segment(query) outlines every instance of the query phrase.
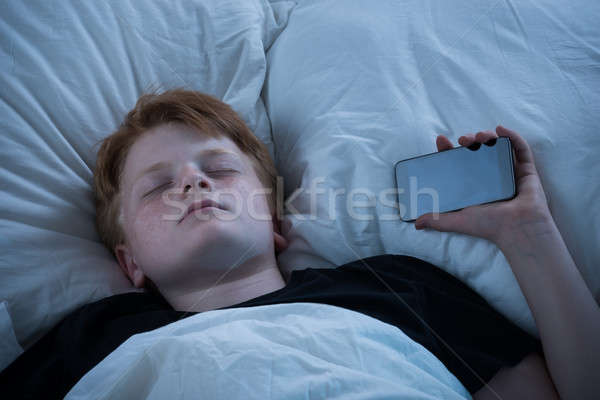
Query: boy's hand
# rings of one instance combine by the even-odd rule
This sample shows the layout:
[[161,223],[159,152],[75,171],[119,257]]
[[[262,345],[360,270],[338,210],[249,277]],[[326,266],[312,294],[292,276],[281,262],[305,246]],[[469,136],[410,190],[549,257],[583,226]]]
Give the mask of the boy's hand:
[[[516,190],[516,197],[510,200],[467,207],[459,211],[444,213],[430,213],[420,216],[415,223],[416,229],[427,228],[445,232],[449,231],[462,233],[487,239],[497,244],[501,240],[506,239],[526,225],[545,223],[552,220],[545,194],[534,163],[533,155],[526,141],[517,133],[498,125],[495,133],[491,131],[478,132],[477,135],[469,134],[462,136],[458,139],[459,144],[466,147],[472,145],[478,146],[501,135],[509,138],[515,151],[516,156],[514,161]],[[452,144],[444,135],[438,135],[436,143],[439,152],[454,148]]]

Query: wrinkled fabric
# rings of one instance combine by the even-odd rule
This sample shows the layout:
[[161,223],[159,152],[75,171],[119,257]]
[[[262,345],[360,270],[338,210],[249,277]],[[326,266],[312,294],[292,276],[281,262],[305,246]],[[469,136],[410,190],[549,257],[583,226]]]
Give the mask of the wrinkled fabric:
[[194,315],[150,332],[134,335],[85,375],[67,395],[66,399],[96,398],[163,399],[197,398],[222,399],[430,399],[470,399],[469,393],[438,359],[395,327],[363,314],[330,305],[303,303],[291,303],[234,309],[216,310]]
[[24,352],[23,351],[16,338],[13,328],[11,319],[6,307],[7,303],[3,301],[4,302],[0,302],[0,370],[2,370],[8,366],[15,359]]
[[600,2],[577,0],[561,7],[549,0],[530,2],[503,1],[343,0],[300,0],[289,18],[287,27],[267,53],[269,69],[263,94],[274,134],[277,167],[286,180],[286,194],[295,213],[284,215],[284,233],[291,244],[278,258],[285,272],[309,267],[332,268],[352,260],[386,253],[410,255],[437,265],[468,284],[504,315],[534,335],[537,331],[530,310],[505,257],[493,243],[467,235],[415,230],[414,224],[400,221],[395,188],[394,166],[397,161],[437,151],[435,142],[437,134],[445,134],[456,147],[459,136],[504,126],[520,133],[531,146],[552,213],[579,270],[596,298],[600,300],[600,156],[600,28]]
[[[94,200],[91,187],[99,141],[115,130],[143,92],[181,87],[201,91],[223,100],[235,110],[260,140],[273,152],[270,125],[260,96],[267,68],[265,53],[285,26],[293,2],[282,1],[272,8],[266,0],[115,0],[103,1],[51,0],[4,1],[0,15],[0,203],[0,301],[6,301],[18,341],[26,350],[62,318],[79,306],[113,294],[136,290],[122,273],[113,255],[100,241],[96,230]],[[0,354],[1,359],[10,358],[10,352]]]

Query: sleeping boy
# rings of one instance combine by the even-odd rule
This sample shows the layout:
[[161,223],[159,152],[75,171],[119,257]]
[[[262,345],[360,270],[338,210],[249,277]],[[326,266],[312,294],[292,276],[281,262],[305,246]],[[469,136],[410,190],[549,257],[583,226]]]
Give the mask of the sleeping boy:
[[[396,326],[442,361],[475,398],[590,398],[600,391],[600,311],[576,267],[551,216],[529,146],[519,134],[502,127],[460,137],[459,144],[467,146],[505,136],[510,138],[516,152],[515,169],[518,195],[512,200],[467,208],[453,213],[420,216],[414,227],[458,232],[491,240],[503,251],[524,293],[540,332],[541,342],[524,332],[490,307],[479,295],[444,271],[424,261],[405,255],[383,255],[357,260],[334,269],[307,269],[293,272],[286,283],[275,258],[288,244],[280,229],[277,172],[267,150],[229,106],[219,100],[198,92],[177,89],[142,96],[117,130],[102,141],[94,174],[98,234],[113,254],[123,272],[137,288],[147,288],[145,292],[116,295],[85,306],[70,315],[0,374],[1,385],[21,385],[30,396],[61,397],[91,368],[133,334],[151,330],[196,313],[210,310],[293,302],[323,303],[358,311]],[[454,147],[446,137],[439,135],[436,144],[440,152]]]

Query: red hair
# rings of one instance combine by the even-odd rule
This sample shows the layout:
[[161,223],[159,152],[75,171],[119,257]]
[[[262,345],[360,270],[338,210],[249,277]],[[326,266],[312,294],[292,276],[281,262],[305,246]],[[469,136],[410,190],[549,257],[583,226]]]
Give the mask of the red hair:
[[97,228],[102,242],[113,252],[117,245],[127,242],[121,219],[121,182],[125,161],[131,147],[145,132],[159,125],[172,122],[182,123],[195,128],[203,134],[213,137],[225,136],[233,141],[241,151],[250,157],[257,176],[266,189],[271,189],[271,195],[267,197],[271,214],[275,213],[277,194],[277,172],[266,146],[256,137],[231,107],[217,98],[195,91],[180,89],[175,89],[159,93],[151,93],[142,95],[116,131],[100,141],[101,145],[97,157],[93,186],[95,198]]

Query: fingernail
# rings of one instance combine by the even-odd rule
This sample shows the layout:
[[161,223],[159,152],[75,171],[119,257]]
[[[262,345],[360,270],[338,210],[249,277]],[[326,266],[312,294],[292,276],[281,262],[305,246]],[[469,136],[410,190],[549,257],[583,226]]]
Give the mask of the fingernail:
[[497,139],[496,138],[492,138],[494,139],[491,139],[485,142],[484,144],[488,146],[492,146],[495,145]]

